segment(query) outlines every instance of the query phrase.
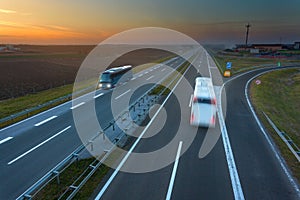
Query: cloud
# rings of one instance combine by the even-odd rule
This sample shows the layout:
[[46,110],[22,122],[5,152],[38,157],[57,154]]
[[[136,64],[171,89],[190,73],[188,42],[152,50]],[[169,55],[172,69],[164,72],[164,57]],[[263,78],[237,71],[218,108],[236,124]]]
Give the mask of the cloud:
[[0,26],[6,26],[19,28],[22,27],[22,28],[27,27],[21,24],[8,21],[1,21],[0,19]]
[[17,13],[17,11],[4,9],[0,9],[0,13],[9,14],[13,14]]
[[35,27],[45,29],[47,29],[59,31],[72,31],[70,28],[61,26],[53,25],[35,25]]
[[0,15],[1,13],[6,14],[18,14],[24,16],[28,16],[32,15],[32,13],[22,12],[18,12],[14,10],[2,9],[0,7]]

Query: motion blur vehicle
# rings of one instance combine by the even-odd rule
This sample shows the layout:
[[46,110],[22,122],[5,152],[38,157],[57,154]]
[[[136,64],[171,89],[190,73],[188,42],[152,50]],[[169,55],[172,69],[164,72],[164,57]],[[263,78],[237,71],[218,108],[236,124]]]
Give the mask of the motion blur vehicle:
[[211,78],[201,77],[197,77],[196,79],[195,88],[194,92],[191,98],[191,111],[190,124],[194,126],[209,127],[215,127],[216,115],[216,99],[212,82]]
[[98,86],[97,88],[100,89],[108,89],[113,88],[118,85],[120,84],[128,81],[133,77],[132,72],[132,66],[130,65],[124,65],[126,66],[122,66],[109,69],[103,72],[100,76]]

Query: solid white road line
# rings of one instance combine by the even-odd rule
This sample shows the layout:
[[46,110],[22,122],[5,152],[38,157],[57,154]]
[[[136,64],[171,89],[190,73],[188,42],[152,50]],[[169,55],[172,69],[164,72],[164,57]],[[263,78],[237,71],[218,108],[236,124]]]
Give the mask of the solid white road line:
[[183,142],[181,141],[180,140],[177,152],[176,157],[174,164],[172,173],[169,185],[167,194],[166,199],[166,200],[170,200],[171,198],[173,187],[175,179],[176,174],[179,161],[182,145]]
[[0,144],[2,144],[14,138],[12,137],[8,137],[0,141]]
[[103,195],[109,186],[116,176],[120,170],[121,168],[127,160],[130,155],[133,151],[143,136],[154,121],[157,116],[164,106],[178,85],[181,81],[185,74],[190,68],[190,65],[186,70],[185,72],[178,81],[172,90],[168,95],[159,108],[144,129],[127,153],[118,166],[110,177],[96,197],[95,200],[99,200]]
[[242,188],[236,166],[234,157],[231,146],[226,127],[223,115],[222,107],[221,102],[222,91],[224,87],[224,83],[221,87],[219,95],[219,100],[217,112],[219,117],[220,128],[222,133],[222,137],[227,163],[233,191],[234,197],[237,200],[245,200]]
[[77,108],[85,104],[85,102],[82,102],[70,108],[71,110],[72,108],[72,110]]
[[57,117],[58,116],[53,116],[40,122],[34,125],[35,127],[36,125],[36,127],[41,125]]
[[105,93],[101,93],[93,97],[95,99],[103,95]]
[[210,69],[211,67],[209,62],[208,53],[206,53],[207,62],[209,73],[211,79],[212,77],[211,70]]
[[130,89],[128,90],[115,98],[115,100],[116,100],[123,96],[132,90]]
[[22,154],[16,158],[7,163],[9,165],[15,162],[26,155],[38,148],[44,144],[48,142],[62,133],[71,128],[71,126],[69,126],[67,127],[61,131],[57,133],[41,143],[29,150]]
[[153,75],[148,78],[145,80],[149,80],[153,78],[155,76]]

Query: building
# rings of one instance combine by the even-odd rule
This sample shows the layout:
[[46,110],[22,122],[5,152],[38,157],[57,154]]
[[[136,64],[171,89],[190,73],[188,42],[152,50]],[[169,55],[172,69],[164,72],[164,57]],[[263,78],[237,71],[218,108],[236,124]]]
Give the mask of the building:
[[250,45],[236,45],[236,46],[235,50],[239,52],[242,51],[247,51],[251,53],[268,52],[272,52],[284,49],[284,46],[281,44],[252,44]]
[[283,45],[281,44],[252,44],[251,47],[255,49],[259,49],[260,52],[272,52],[276,51],[281,50],[283,49]]

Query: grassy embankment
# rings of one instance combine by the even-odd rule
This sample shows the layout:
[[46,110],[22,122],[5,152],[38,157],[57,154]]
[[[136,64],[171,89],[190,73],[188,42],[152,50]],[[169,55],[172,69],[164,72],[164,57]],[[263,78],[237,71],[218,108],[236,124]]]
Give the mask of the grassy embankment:
[[[279,148],[280,151],[296,178],[300,181],[300,164],[285,144],[269,124],[262,113],[265,112],[280,130],[288,134],[296,144],[300,148],[300,125],[299,121],[300,117],[300,69],[286,69],[268,73],[259,77],[252,82],[250,88],[251,100],[260,119],[266,127]],[[257,85],[254,81],[258,79],[261,80],[261,84]]]

